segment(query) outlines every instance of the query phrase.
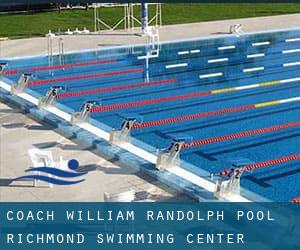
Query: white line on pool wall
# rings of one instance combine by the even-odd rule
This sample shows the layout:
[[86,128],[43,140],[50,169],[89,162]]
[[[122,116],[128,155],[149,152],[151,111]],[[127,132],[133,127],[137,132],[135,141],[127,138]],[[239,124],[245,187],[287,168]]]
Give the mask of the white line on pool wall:
[[254,68],[249,68],[243,69],[244,74],[245,73],[250,72],[260,71],[264,70],[264,67],[256,67]]
[[228,58],[221,58],[217,59],[212,59],[208,60],[208,63],[213,63],[224,62],[228,61]]
[[266,55],[263,53],[256,53],[258,54],[253,54],[247,55],[247,58],[254,58],[263,57]]
[[218,47],[218,50],[226,50],[233,49],[237,48],[233,45],[229,46]]
[[293,49],[291,50],[284,50],[283,49],[282,54],[284,54],[296,53],[300,52],[300,49]]
[[252,43],[252,46],[255,46],[253,47],[258,46],[263,46],[268,45],[271,43],[268,41],[264,41],[266,42],[262,42]]
[[223,73],[221,72],[217,72],[219,73],[213,73],[209,74],[199,75],[199,76],[201,79],[204,78],[216,77],[223,76]]
[[188,65],[188,63],[179,63],[181,64],[176,64],[166,65],[165,68],[168,69],[182,67],[187,67]]
[[300,40],[300,38],[294,38],[290,39],[286,39],[285,42],[299,42]]

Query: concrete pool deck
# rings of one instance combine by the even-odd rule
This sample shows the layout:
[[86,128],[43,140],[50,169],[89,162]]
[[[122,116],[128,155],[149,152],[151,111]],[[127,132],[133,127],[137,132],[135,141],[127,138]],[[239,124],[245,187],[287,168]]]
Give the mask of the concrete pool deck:
[[[100,158],[85,148],[57,134],[51,127],[37,123],[15,109],[1,103],[0,108],[0,135],[1,141],[0,160],[0,200],[12,200],[17,201],[21,200],[64,201],[102,201],[104,192],[115,193],[132,189],[137,192],[150,190],[154,200],[187,200],[188,198],[165,188],[157,187],[153,180],[149,179],[143,180],[129,169],[120,168],[117,163],[111,163]],[[61,155],[67,159],[76,157],[83,166],[89,167],[97,165],[97,169],[90,172],[85,183],[65,188],[55,187],[56,192],[47,188],[33,188],[23,183],[11,187],[6,185],[7,178],[21,175],[30,163],[27,153],[27,149],[34,146],[39,146],[46,149],[53,149],[56,155]],[[270,29],[290,28],[298,26],[300,19],[300,14],[282,16],[212,22],[196,24],[188,24],[163,27],[160,32],[161,40],[180,39],[227,32],[229,25],[233,23],[243,23],[245,31],[256,31]],[[119,45],[145,42],[144,37],[117,32],[106,32],[101,35],[93,35],[86,37],[79,36],[65,37],[65,51],[90,48],[96,48],[98,43],[102,46]],[[1,50],[1,56],[21,56],[45,53],[46,47],[46,38],[33,38],[3,42]],[[15,158],[14,155],[21,155]]]
[[[87,148],[56,133],[51,125],[39,123],[26,116],[20,109],[0,103],[0,201],[103,201],[103,196],[104,192],[115,194],[116,193],[132,190],[136,192],[137,200],[146,198],[152,200],[188,200],[186,196],[173,191],[150,178],[137,176],[135,171],[131,169],[118,166],[118,162],[110,162],[105,160],[92,152]],[[32,165],[26,150],[34,147],[46,150],[51,150],[56,161],[61,156],[66,160],[74,158],[80,162],[81,168],[88,171],[85,182],[75,185],[63,187],[55,186],[51,189],[41,182],[38,187],[32,187],[32,181],[24,182],[15,182],[8,186],[11,178],[24,175],[24,170]]]

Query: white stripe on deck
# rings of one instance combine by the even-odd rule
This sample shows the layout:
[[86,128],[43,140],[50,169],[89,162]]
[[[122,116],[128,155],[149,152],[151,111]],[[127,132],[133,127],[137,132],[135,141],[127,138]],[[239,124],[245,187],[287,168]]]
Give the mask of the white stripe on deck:
[[218,50],[224,50],[235,49],[236,48],[233,44],[232,46],[228,46],[218,47]]
[[253,47],[258,46],[263,46],[268,45],[271,43],[268,41],[264,41],[266,42],[262,42],[252,43],[252,46],[255,46]]
[[264,67],[255,67],[253,68],[249,68],[243,69],[243,71],[244,73],[251,72],[259,71],[264,70]]
[[203,78],[218,77],[223,75],[223,73],[221,72],[217,73],[215,73],[209,74],[200,75],[198,76],[202,79]]
[[218,59],[212,59],[208,60],[208,63],[215,63],[228,61],[228,58],[220,58]]
[[258,54],[253,54],[247,55],[247,58],[254,58],[263,57],[266,55],[263,53],[256,53]]
[[180,67],[184,67],[188,66],[188,63],[181,63],[179,64],[173,64],[164,66],[166,67],[166,69],[176,68]]
[[300,52],[300,49],[293,49],[291,50],[283,50],[282,53],[285,54],[296,53]]
[[286,39],[285,42],[296,42],[300,41],[300,38],[294,38],[290,39]]
[[300,65],[300,61],[296,62],[287,63],[283,64],[283,67],[287,67],[296,66]]

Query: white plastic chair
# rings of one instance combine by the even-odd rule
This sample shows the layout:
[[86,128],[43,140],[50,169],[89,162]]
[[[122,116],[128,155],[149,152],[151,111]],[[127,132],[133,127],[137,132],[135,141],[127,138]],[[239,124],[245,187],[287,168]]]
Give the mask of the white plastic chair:
[[[36,148],[33,148],[28,150],[28,153],[34,168],[41,167],[45,167],[65,169],[67,168],[67,164],[61,157],[60,160],[59,164],[56,164],[53,158],[52,152],[50,151],[41,150]],[[35,180],[34,179],[33,184],[36,188],[37,184],[37,180]],[[41,173],[37,171],[36,174],[38,175]],[[51,189],[53,185],[54,184],[50,184]],[[52,175],[48,174],[49,177]]]

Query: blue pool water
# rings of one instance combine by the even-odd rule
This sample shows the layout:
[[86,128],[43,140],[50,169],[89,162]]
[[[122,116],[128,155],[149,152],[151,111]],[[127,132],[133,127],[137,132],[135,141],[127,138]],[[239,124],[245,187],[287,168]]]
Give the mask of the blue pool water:
[[[235,36],[223,36],[204,39],[166,43],[161,45],[159,57],[150,59],[148,68],[145,60],[137,58],[146,54],[147,46],[124,47],[98,51],[78,52],[65,55],[65,65],[83,63],[82,65],[50,70],[35,70],[48,65],[48,57],[37,57],[8,59],[8,71],[18,69],[16,73],[4,76],[16,82],[22,72],[33,71],[34,75],[31,82],[46,81],[42,84],[33,85],[28,87],[42,96],[52,86],[65,86],[69,92],[134,85],[149,81],[174,80],[170,83],[110,90],[104,92],[58,99],[57,102],[66,106],[70,112],[78,111],[84,102],[96,99],[103,106],[148,100],[250,85],[295,78],[299,79],[282,84],[278,84],[188,98],[178,98],[174,100],[110,110],[91,114],[92,118],[112,128],[119,128],[125,115],[132,113],[140,115],[144,122],[236,107],[291,98],[300,96],[300,29]],[[158,149],[165,148],[170,144],[171,138],[179,134],[189,136],[196,140],[300,121],[300,100],[287,103],[256,108],[245,111],[207,117],[134,130],[132,136]],[[299,126],[287,129],[216,143],[186,149],[181,152],[181,159],[209,172],[217,172],[229,167],[231,161],[241,158],[245,158],[255,162],[260,162],[300,153],[300,131]],[[300,161],[293,161],[281,165],[260,169],[243,175],[241,183],[243,187],[265,198],[278,201],[287,201],[300,195]],[[103,60],[113,60],[102,64],[88,64],[88,63]],[[98,78],[92,75],[109,72],[115,72]],[[53,64],[58,66],[59,58],[55,55]],[[55,78],[55,82],[46,82]],[[208,74],[218,74],[209,77]],[[81,76],[92,76],[87,78]]]

